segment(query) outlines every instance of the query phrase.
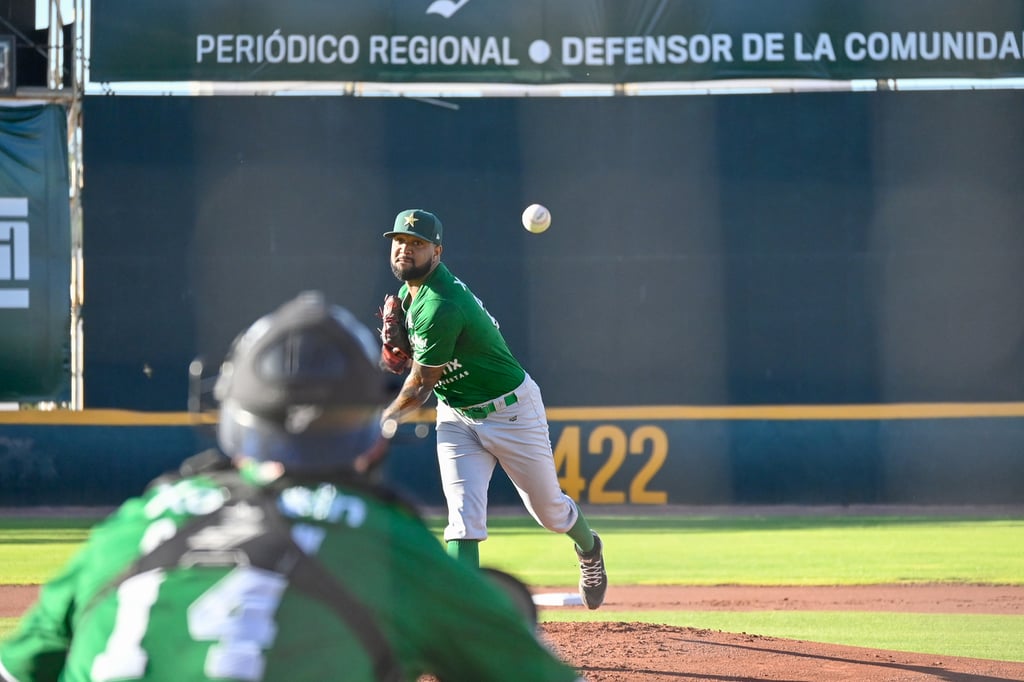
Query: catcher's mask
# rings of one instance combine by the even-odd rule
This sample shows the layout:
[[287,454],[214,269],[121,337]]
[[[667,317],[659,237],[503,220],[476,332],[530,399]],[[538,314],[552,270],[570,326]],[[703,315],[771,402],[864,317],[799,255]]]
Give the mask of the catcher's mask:
[[320,292],[305,292],[254,323],[234,341],[212,390],[220,406],[217,440],[226,455],[280,463],[288,474],[304,476],[349,471],[366,474],[382,461],[387,448],[379,426],[380,412],[388,397],[385,375],[377,366],[378,348],[372,333],[347,310],[327,303]]

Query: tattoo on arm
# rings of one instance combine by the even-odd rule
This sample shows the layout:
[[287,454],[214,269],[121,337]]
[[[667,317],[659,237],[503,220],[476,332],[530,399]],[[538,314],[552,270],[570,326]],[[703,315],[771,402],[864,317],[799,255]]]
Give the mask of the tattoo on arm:
[[444,371],[444,367],[437,367],[423,366],[415,361],[398,395],[384,411],[382,417],[382,421],[393,419],[401,420],[404,415],[420,407],[426,402]]

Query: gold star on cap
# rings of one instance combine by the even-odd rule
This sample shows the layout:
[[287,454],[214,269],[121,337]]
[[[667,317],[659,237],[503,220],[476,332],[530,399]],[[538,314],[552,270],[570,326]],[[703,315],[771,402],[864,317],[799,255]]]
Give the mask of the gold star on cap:
[[410,213],[410,214],[404,217],[404,222],[405,226],[414,226],[418,219],[414,213]]

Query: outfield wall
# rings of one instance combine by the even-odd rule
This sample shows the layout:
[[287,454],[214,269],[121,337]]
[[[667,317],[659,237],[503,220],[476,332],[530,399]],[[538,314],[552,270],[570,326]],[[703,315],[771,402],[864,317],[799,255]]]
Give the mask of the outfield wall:
[[[84,112],[84,391],[86,408],[175,415],[186,407],[188,363],[197,355],[219,360],[237,331],[302,288],[320,288],[372,327],[382,295],[398,286],[388,268],[385,232],[397,210],[417,206],[438,211],[446,227],[444,259],[499,319],[511,346],[543,389],[565,486],[585,502],[620,504],[846,503],[969,504],[1024,503],[1024,235],[1022,91],[946,91],[656,97],[439,99],[331,97],[86,97]],[[20,414],[0,423],[0,498],[16,503],[115,501],[196,448],[195,434],[183,424],[25,424]],[[413,436],[397,445],[391,464],[401,483],[430,503],[440,494],[430,441]],[[544,235],[529,235],[517,224],[522,207],[537,200],[551,207],[555,223]],[[512,493],[496,484],[496,499]]]
[[[1019,505],[1024,498],[1024,460],[1018,450],[1024,436],[1024,415],[1004,410],[1003,416],[984,417],[963,406],[946,406],[946,417],[936,417],[936,407],[904,406],[881,411],[844,408],[751,410],[674,408],[551,409],[550,414],[555,457],[563,488],[582,503],[611,506],[800,504],[815,505]],[[0,412],[0,506],[43,505],[113,505],[140,491],[151,478],[175,467],[184,457],[212,444],[210,431],[191,425],[188,414],[135,413],[98,410],[75,414],[33,413],[15,425],[13,415]],[[385,469],[387,477],[412,500],[434,507],[443,504],[433,449],[434,436],[429,413],[419,423],[402,426]],[[499,470],[492,481],[491,500],[493,504],[519,504],[512,486]]]
[[[676,405],[834,405],[1024,401],[1024,127],[1024,91],[945,91],[656,97],[448,99],[325,97],[86,97],[84,392],[86,407],[180,412],[186,404],[188,363],[197,355],[219,360],[237,331],[302,288],[320,288],[371,327],[382,295],[398,286],[387,264],[388,244],[382,236],[398,210],[414,206],[436,210],[446,226],[444,259],[485,303],[552,407]],[[536,200],[552,209],[554,225],[543,235],[530,235],[518,225],[521,210]]]

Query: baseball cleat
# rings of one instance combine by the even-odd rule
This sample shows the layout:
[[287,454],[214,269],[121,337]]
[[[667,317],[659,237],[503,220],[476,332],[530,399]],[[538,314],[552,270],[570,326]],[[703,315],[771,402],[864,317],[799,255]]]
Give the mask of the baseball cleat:
[[591,551],[584,553],[576,546],[576,552],[579,559],[580,571],[579,593],[584,604],[591,610],[596,609],[603,603],[608,582],[603,559],[603,546],[600,538],[597,533],[592,531],[594,539],[594,546]]

